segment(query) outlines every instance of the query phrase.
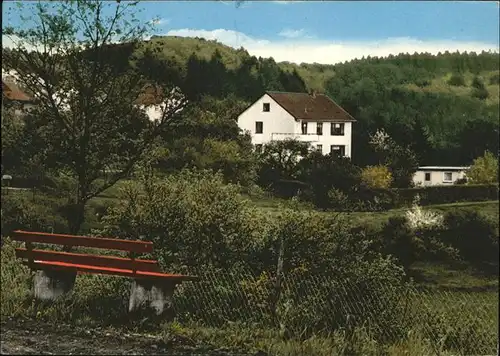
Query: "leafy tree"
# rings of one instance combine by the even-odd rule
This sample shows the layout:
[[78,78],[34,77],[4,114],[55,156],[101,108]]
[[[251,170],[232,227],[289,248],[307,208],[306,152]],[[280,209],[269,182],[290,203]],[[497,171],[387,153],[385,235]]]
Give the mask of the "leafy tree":
[[489,82],[490,85],[496,85],[500,84],[500,73],[496,73],[490,77]]
[[[327,208],[331,207],[331,198],[334,194],[336,198],[348,196],[357,190],[360,184],[360,169],[348,158],[335,156],[330,154],[324,155],[319,152],[312,152],[308,157],[301,162],[302,169],[301,172],[301,180],[308,184],[311,194],[311,198],[316,206],[323,208]],[[331,192],[333,188],[335,191]]]
[[378,130],[372,137],[370,142],[376,153],[378,154],[380,162],[385,165],[390,169],[393,179],[393,186],[399,188],[403,188],[411,186],[413,176],[418,167],[418,162],[414,153],[410,148],[400,146],[388,135],[382,130]]
[[426,160],[428,161],[431,155],[433,150],[428,128],[424,124],[422,118],[416,118],[415,122],[413,126],[412,141],[413,141],[411,147],[415,153],[419,162],[423,165]]
[[258,176],[258,182],[261,186],[268,187],[282,180],[295,180],[299,179],[302,165],[298,163],[302,160],[301,159],[308,156],[310,151],[310,144],[291,139],[277,141],[273,141],[265,145],[262,152],[259,157],[260,165]]
[[205,96],[185,109],[181,115],[182,119],[171,125],[171,130],[161,136],[162,140],[163,154],[157,160],[155,167],[165,172],[174,172],[183,168],[209,169],[222,172],[226,181],[247,185],[253,183],[255,179],[256,161],[253,151],[250,138],[241,133],[236,121],[237,116],[248,106],[247,102],[242,101],[231,95],[223,99]]
[[498,118],[496,121],[483,119],[467,120],[463,128],[458,133],[456,137],[456,141],[459,147],[458,153],[466,165],[472,163],[474,159],[482,155],[486,151],[497,153],[499,152],[499,129]]
[[483,80],[480,77],[476,76],[475,76],[471,84],[472,87],[480,90],[481,89],[485,89],[485,85]]
[[472,91],[472,96],[481,100],[484,100],[488,98],[489,97],[489,93],[487,89],[483,87],[484,88],[474,88]]
[[463,75],[458,73],[454,73],[450,78],[448,81],[448,84],[454,86],[464,86],[466,85],[464,76]]
[[21,168],[22,163],[21,159],[22,155],[20,151],[20,144],[22,140],[23,123],[21,119],[15,115],[14,111],[3,106],[2,106],[1,129],[1,170],[2,174],[7,173],[11,174],[15,170]]
[[473,164],[467,172],[468,182],[472,184],[479,184],[498,183],[498,160],[490,151],[486,151],[482,157],[475,159]]
[[[85,207],[88,201],[127,176],[149,150],[160,132],[172,123],[186,103],[184,97],[172,84],[148,82],[128,65],[133,50],[149,29],[134,17],[136,3],[80,0],[64,2],[21,3],[19,13],[33,15],[24,19],[21,27],[3,27],[4,33],[18,40],[16,49],[2,59],[6,70],[14,70],[22,84],[29,88],[39,103],[32,114],[44,120],[43,126],[50,130],[43,138],[49,151],[43,166],[65,169],[78,185],[64,209],[71,233],[77,233],[84,219]],[[157,104],[160,111],[159,120],[152,122],[148,120],[143,107]],[[101,179],[105,170],[113,172]],[[116,49],[115,55],[109,55],[112,48]],[[146,83],[151,85],[144,91]]]

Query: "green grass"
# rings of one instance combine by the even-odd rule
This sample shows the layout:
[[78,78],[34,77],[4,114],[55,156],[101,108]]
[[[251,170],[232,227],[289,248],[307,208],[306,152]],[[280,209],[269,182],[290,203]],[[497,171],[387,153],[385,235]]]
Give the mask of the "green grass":
[[440,263],[418,262],[412,265],[410,272],[417,283],[428,288],[437,288],[445,290],[470,291],[498,291],[498,276],[487,276],[471,267],[466,265],[457,265],[453,266]]
[[[499,214],[499,200],[493,201],[471,202],[464,202],[448,204],[430,205],[424,208],[444,213],[455,210],[466,209],[473,209],[479,211],[493,219],[498,220]],[[360,212],[340,213],[346,217],[354,224],[360,224],[372,226],[379,226],[393,216],[399,216],[405,213],[406,208],[392,209],[387,211],[377,212]],[[261,197],[255,198],[249,197],[252,204],[267,214],[278,214],[282,208],[290,203],[286,199],[267,197]],[[304,211],[315,209],[308,204],[298,204]],[[331,210],[326,212],[318,212],[321,214],[339,214]]]

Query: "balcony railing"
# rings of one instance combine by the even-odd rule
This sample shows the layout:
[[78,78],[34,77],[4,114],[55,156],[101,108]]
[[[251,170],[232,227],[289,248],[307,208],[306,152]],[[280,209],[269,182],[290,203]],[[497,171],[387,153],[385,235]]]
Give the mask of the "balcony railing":
[[315,142],[319,141],[319,135],[315,134],[308,134],[286,133],[272,133],[271,136],[271,140],[276,141],[284,140],[288,139],[292,139],[303,142]]

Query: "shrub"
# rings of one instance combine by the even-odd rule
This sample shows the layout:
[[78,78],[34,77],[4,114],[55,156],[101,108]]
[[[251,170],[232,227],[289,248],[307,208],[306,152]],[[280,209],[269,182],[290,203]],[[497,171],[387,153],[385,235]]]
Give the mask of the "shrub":
[[498,183],[498,160],[490,151],[486,151],[482,157],[476,158],[467,173],[468,181],[472,184],[485,184]]
[[397,189],[398,199],[396,206],[407,206],[411,205],[417,195],[420,197],[420,205],[442,204],[469,201],[475,201],[498,200],[498,184],[491,184],[471,185],[460,185],[438,186]]
[[474,88],[471,93],[472,96],[478,99],[483,100],[487,99],[489,97],[489,93],[487,89],[485,88]]
[[302,170],[301,179],[309,185],[311,196],[315,205],[320,208],[324,209],[332,207],[331,202],[328,196],[330,190],[334,189],[344,194],[349,195],[356,190],[360,183],[360,169],[348,158],[341,158],[330,155],[323,155],[318,152],[313,152],[305,159],[301,161]]
[[449,78],[448,83],[449,85],[456,86],[465,86],[465,80],[463,75],[456,73],[455,73]]
[[102,219],[104,226],[103,233],[118,236],[137,238],[144,236],[155,243],[160,263],[170,269],[185,266],[213,265],[220,267],[228,267],[243,259],[246,254],[251,252],[255,227],[257,223],[251,209],[247,203],[238,193],[239,187],[232,185],[224,185],[222,174],[215,174],[205,171],[195,172],[183,171],[180,173],[160,180],[149,176],[143,176],[139,182],[130,182],[121,193],[123,200],[115,207],[108,209],[107,215]]
[[500,84],[500,73],[495,73],[490,77],[489,84],[492,85],[496,85]]
[[352,197],[355,201],[354,205],[355,207],[354,211],[383,211],[388,210],[394,208],[399,200],[397,196],[397,190],[393,189],[368,189],[361,187]]
[[37,196],[35,201],[33,198],[23,194],[25,192],[13,192],[2,195],[1,221],[2,235],[7,236],[13,231],[18,229],[49,232],[53,231],[63,232],[67,231],[65,223],[61,216],[56,213],[56,202],[42,195]]
[[483,80],[480,77],[476,76],[475,76],[472,81],[471,86],[476,89],[485,89],[485,85]]
[[370,188],[381,189],[385,189],[389,188],[392,182],[392,175],[390,171],[387,167],[382,165],[376,166],[369,166],[361,170],[361,181],[366,187]]
[[431,83],[431,81],[426,79],[417,79],[415,82],[416,85],[420,87],[428,87]]
[[456,248],[457,248],[460,254],[465,260],[478,264],[482,264],[482,262],[492,262],[498,265],[498,254],[499,250],[498,243],[498,228],[495,223],[475,210],[467,209],[448,212],[443,219],[447,230],[442,238]]

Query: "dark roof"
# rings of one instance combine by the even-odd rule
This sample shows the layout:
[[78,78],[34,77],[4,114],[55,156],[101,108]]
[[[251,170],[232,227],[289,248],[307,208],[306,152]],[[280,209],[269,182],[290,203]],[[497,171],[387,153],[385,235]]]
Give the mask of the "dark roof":
[[2,80],[2,96],[3,96],[8,99],[14,101],[20,101],[29,102],[33,101],[32,98],[25,93],[16,85],[12,83],[7,83]]
[[356,121],[352,116],[330,98],[323,94],[293,93],[285,92],[267,91],[266,93],[296,119],[304,120],[325,121],[339,121],[344,122],[348,121],[352,122]]

